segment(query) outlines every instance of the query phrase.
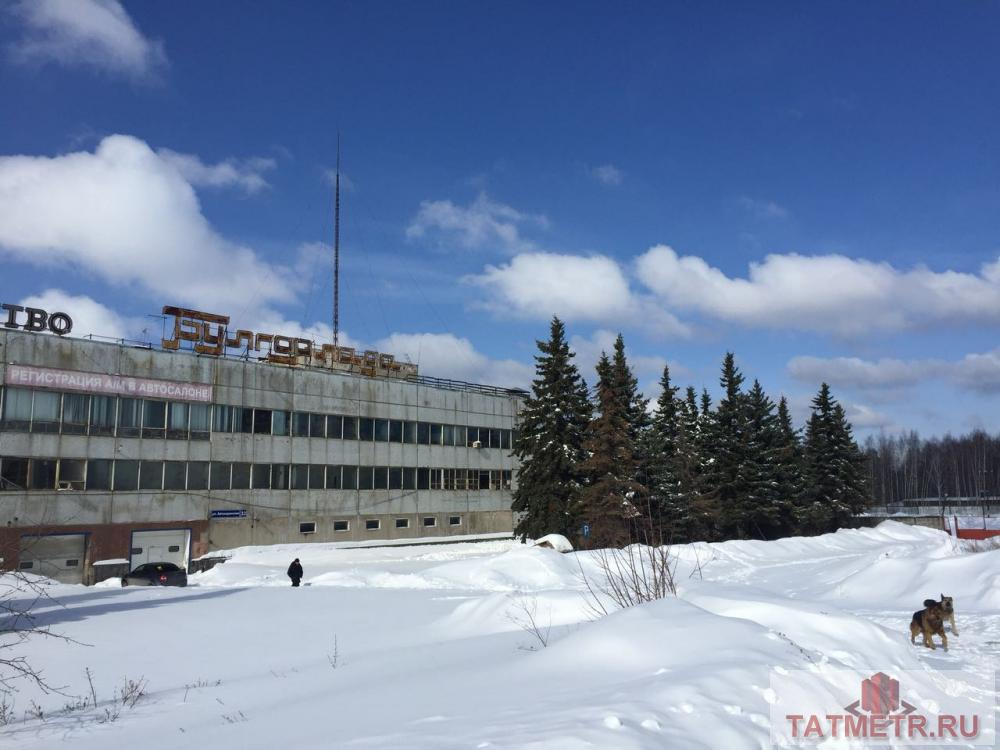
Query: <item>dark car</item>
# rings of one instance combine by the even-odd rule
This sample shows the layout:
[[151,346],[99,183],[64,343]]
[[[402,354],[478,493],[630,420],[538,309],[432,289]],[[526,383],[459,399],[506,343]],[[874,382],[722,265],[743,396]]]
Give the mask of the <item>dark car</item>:
[[137,567],[130,573],[121,579],[122,586],[187,586],[187,574],[185,570],[173,563],[166,562],[145,563]]

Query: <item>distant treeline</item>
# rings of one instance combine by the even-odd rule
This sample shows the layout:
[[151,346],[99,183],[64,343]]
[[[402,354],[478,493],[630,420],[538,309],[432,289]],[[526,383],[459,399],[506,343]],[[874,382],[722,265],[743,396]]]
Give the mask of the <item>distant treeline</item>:
[[905,435],[882,435],[869,437],[864,445],[872,497],[877,504],[887,504],[915,498],[997,497],[1000,493],[1000,437],[978,430],[959,437],[946,436],[942,438],[922,439],[915,430]]

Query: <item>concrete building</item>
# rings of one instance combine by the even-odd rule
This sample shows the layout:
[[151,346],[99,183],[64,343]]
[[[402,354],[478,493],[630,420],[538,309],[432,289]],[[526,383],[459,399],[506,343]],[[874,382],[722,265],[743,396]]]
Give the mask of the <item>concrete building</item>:
[[184,565],[210,551],[237,546],[309,541],[347,541],[512,532],[511,493],[517,467],[509,449],[523,392],[420,377],[411,372],[382,377],[374,368],[351,373],[312,365],[308,353],[297,366],[252,359],[70,338],[8,326],[0,330],[0,551],[3,569],[18,569],[76,583],[94,580],[93,562],[115,559],[134,565],[164,559]]

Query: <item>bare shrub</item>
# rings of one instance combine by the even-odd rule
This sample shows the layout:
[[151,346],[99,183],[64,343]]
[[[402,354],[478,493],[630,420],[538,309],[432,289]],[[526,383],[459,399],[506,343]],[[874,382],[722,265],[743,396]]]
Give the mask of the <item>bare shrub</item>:
[[547,624],[542,625],[537,614],[538,602],[537,596],[529,596],[523,593],[511,598],[513,602],[512,609],[506,612],[507,620],[518,627],[537,641],[541,648],[547,647],[552,626],[551,619],[551,608],[550,610]]
[[332,651],[327,653],[327,658],[328,662],[333,669],[337,668],[339,664],[339,650],[338,637],[334,633]]
[[657,546],[633,544],[620,549],[615,548],[596,550],[590,553],[596,559],[599,572],[595,581],[588,576],[581,565],[581,573],[587,592],[588,605],[595,617],[609,614],[607,601],[611,602],[619,609],[676,595],[676,587],[674,573],[676,563],[666,545]]

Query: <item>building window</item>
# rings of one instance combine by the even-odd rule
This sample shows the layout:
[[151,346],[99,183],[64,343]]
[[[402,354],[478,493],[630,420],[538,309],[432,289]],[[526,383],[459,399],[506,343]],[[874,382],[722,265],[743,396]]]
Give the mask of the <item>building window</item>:
[[333,528],[334,532],[345,532],[349,531],[350,527],[349,521],[343,520],[335,520],[333,523]]
[[189,462],[187,468],[187,490],[207,490],[209,487],[209,462],[199,461],[194,462]]
[[76,567],[80,564],[78,559],[69,559],[65,561],[65,566],[68,567]]
[[272,433],[275,436],[289,436],[290,413],[286,411],[273,411],[271,419]]
[[372,441],[374,437],[374,419],[362,417],[363,418],[359,418],[359,428],[358,439],[362,441]]
[[212,431],[219,433],[229,433],[233,432],[233,422],[234,418],[233,411],[233,407],[222,404],[216,404],[213,408]]
[[80,394],[64,394],[63,399],[62,430],[64,434],[85,434],[89,409],[89,396]]
[[167,409],[167,437],[170,439],[187,439],[188,433],[189,406],[185,403],[169,402]]
[[33,569],[33,561],[21,561],[19,564],[19,569],[24,570]]
[[481,446],[482,444],[480,438],[480,431],[478,427],[466,427],[466,447],[477,447],[477,442]]
[[430,424],[430,435],[429,439],[431,445],[441,445],[442,443],[443,425],[437,424]]
[[388,489],[393,490],[399,490],[403,488],[403,468],[390,467],[388,471]]
[[430,424],[423,422],[418,422],[416,432],[416,443],[423,445],[429,444],[430,440]]
[[343,440],[358,440],[358,419],[355,417],[344,417],[343,418]]
[[148,438],[161,438],[165,436],[166,420],[166,402],[149,400],[143,402],[142,427],[142,436]]
[[326,489],[341,489],[341,467],[336,465],[331,465],[326,467],[325,485]]
[[0,460],[0,491],[5,491],[24,490],[28,488],[29,460],[25,458],[17,458],[5,457]]
[[403,443],[403,422],[399,420],[391,420],[389,423],[389,443]]
[[138,489],[139,467],[139,462],[135,460],[116,460],[114,463],[114,470],[113,489],[116,491],[134,491]]
[[365,524],[366,531],[376,531],[380,529],[380,519],[366,519]]
[[417,422],[405,421],[403,424],[403,442],[406,444],[415,444],[417,441]]
[[309,489],[320,490],[325,488],[325,465],[309,465]]
[[190,436],[192,440],[206,440],[210,437],[209,433],[211,424],[211,407],[207,404],[192,404],[189,409],[190,427]]
[[358,474],[358,490],[371,490],[374,486],[374,471],[373,467],[359,467]]
[[4,391],[3,424],[7,429],[14,430],[27,431],[30,427],[32,403],[32,391],[25,389],[6,387]]
[[272,431],[272,411],[263,409],[255,409],[253,419],[253,434],[270,435]]
[[461,526],[462,522],[462,516],[449,516],[448,523],[449,521],[449,526]]
[[426,490],[430,488],[430,469],[426,468],[417,468],[417,490]]
[[308,489],[309,483],[309,469],[308,465],[292,465],[291,478],[291,489],[296,490],[303,490]]
[[412,490],[416,489],[417,481],[417,469],[414,467],[404,467],[402,470],[402,489],[407,490]]
[[402,529],[409,528],[410,523],[408,518],[395,518],[395,528]]
[[113,397],[96,395],[91,397],[90,408],[90,435],[113,435],[114,433],[117,399]]
[[60,417],[60,394],[42,391],[35,391],[33,399],[32,422],[31,432],[38,432],[49,433],[58,432]]
[[453,425],[443,425],[443,444],[446,446],[453,446],[455,437],[455,429]]
[[182,490],[186,489],[186,463],[181,461],[168,461],[164,463],[164,475],[163,486],[164,490]]
[[163,484],[163,466],[164,462],[160,461],[140,461],[139,485],[139,489],[144,490],[153,490],[157,491],[162,490]]
[[245,434],[253,434],[253,408],[234,407],[234,429],[239,432]]
[[289,487],[289,464],[271,464],[271,489],[276,490],[287,490]]
[[141,401],[136,399],[131,399],[123,398],[119,400],[118,409],[118,428],[117,433],[119,437],[136,437],[140,435],[141,414],[140,410],[141,406]]
[[356,490],[358,487],[358,467],[354,466],[342,466],[342,488],[346,490]]
[[172,545],[168,546],[168,552],[171,553],[176,553],[180,551],[180,546],[178,545]]
[[436,527],[437,523],[436,517],[431,516],[429,517],[423,517],[422,522],[424,527]]
[[326,424],[327,420],[325,415],[321,414],[310,414],[310,437],[315,438],[326,438]]
[[57,483],[57,488],[61,490],[85,490],[85,484],[86,460],[62,459],[59,462],[59,475]]
[[111,470],[112,464],[111,460],[95,459],[87,461],[86,486],[86,490],[102,490],[106,491],[111,489]]
[[383,490],[388,489],[388,467],[375,467],[373,474],[373,489],[378,490]]
[[454,444],[455,446],[462,447],[466,445],[467,435],[467,428],[464,426],[455,426],[455,437]]
[[299,522],[299,532],[303,534],[311,534],[316,532],[316,522]]
[[342,439],[343,435],[343,417],[338,415],[327,415],[327,439]]
[[30,481],[30,489],[37,490],[52,490],[56,488],[56,482],[57,464],[56,460],[35,458],[30,460],[30,468],[31,472]]
[[296,412],[292,412],[292,426],[291,433],[293,437],[308,437],[309,433],[309,417],[308,413]]
[[251,465],[248,463],[233,463],[232,468],[232,482],[231,486],[233,490],[245,490],[250,489],[250,471]]
[[385,419],[374,419],[374,440],[377,442],[389,442],[389,421]]
[[232,464],[227,462],[211,462],[210,487],[213,490],[229,490],[231,485],[231,480]]
[[252,474],[251,479],[253,489],[271,489],[271,464],[254,464],[252,468]]

